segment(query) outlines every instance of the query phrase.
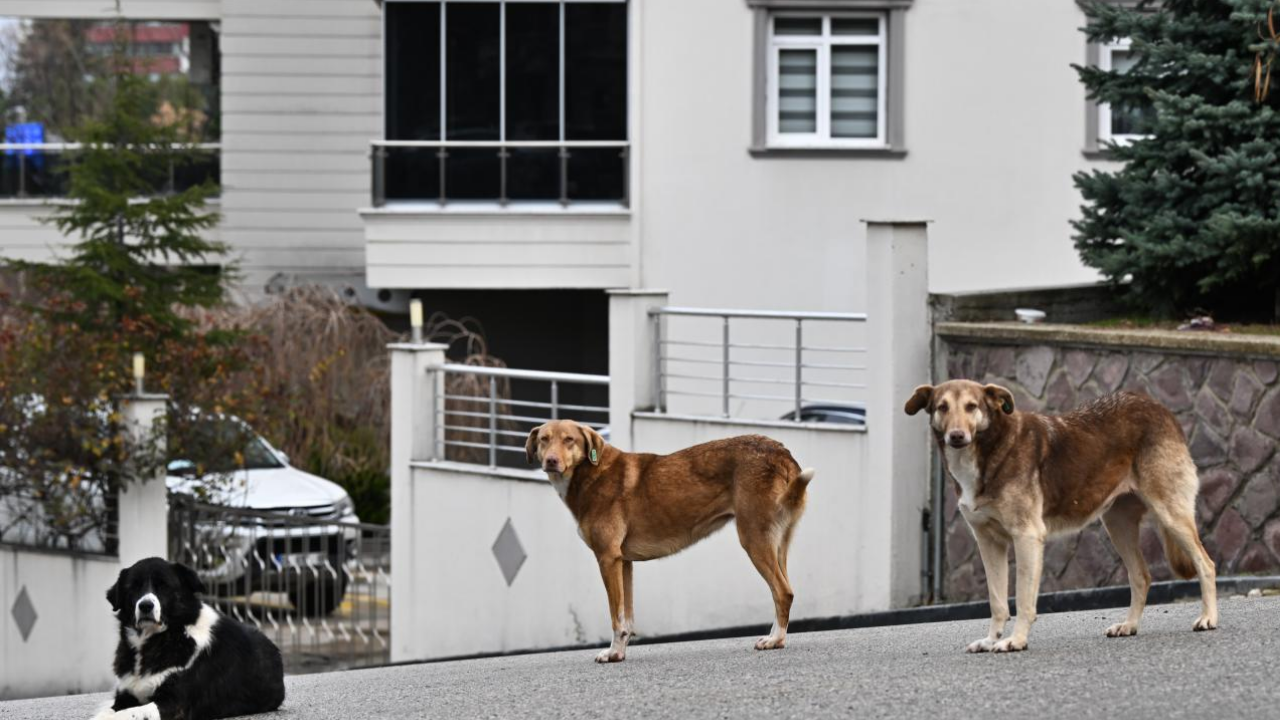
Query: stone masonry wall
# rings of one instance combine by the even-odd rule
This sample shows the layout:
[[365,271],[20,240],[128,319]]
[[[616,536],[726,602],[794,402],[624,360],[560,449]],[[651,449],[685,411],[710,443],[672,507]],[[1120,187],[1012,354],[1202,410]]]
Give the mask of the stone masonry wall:
[[[1280,368],[1275,361],[1225,354],[1218,357],[1106,347],[1057,347],[1049,345],[1010,345],[983,339],[944,337],[941,366],[948,378],[967,378],[1008,386],[1019,409],[1059,413],[1106,394],[1122,389],[1146,391],[1175,412],[1187,435],[1202,480],[1197,515],[1202,540],[1221,574],[1280,572],[1280,402]],[[1042,591],[1128,584],[1126,574],[1099,521],[1079,534],[1052,539],[1046,547]],[[985,576],[972,534],[957,509],[953,481],[947,479],[944,500],[944,597],[950,601],[986,599]],[[1148,518],[1142,530],[1141,545],[1155,580],[1172,579],[1158,535]]]

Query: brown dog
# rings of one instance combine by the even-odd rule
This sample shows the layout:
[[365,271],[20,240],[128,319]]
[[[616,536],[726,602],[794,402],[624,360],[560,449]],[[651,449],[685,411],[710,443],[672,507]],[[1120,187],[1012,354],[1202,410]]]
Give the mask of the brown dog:
[[611,646],[595,657],[597,662],[622,662],[633,630],[632,562],[661,558],[685,549],[735,519],[741,544],[771,589],[775,607],[775,623],[770,634],[755,643],[758,650],[784,647],[793,593],[787,575],[787,557],[792,535],[805,504],[806,488],[815,471],[800,468],[784,445],[760,435],[744,436],[705,443],[668,455],[626,453],[608,445],[596,431],[573,421],[556,420],[531,430],[526,445],[527,460],[540,465],[578,523],[580,535],[596,556],[608,596],[613,635]]
[[[1035,618],[1045,540],[1049,535],[1076,531],[1100,517],[1125,566],[1131,586],[1131,602],[1127,619],[1106,629],[1108,638],[1136,635],[1151,580],[1139,543],[1140,521],[1149,509],[1158,524],[1171,568],[1182,578],[1200,577],[1203,610],[1193,629],[1210,631],[1218,625],[1214,564],[1201,545],[1195,522],[1195,506],[1199,483],[1182,428],[1169,410],[1145,394],[1123,392],[1104,397],[1060,417],[1014,411],[1012,393],[1003,387],[954,379],[938,386],[919,386],[904,407],[909,416],[926,409],[948,472],[956,483],[960,510],[975,535],[987,578],[992,616],[988,636],[969,645],[968,652],[1024,650]],[[1008,545],[1014,546],[1017,574],[1017,616],[1012,636],[1001,639],[1008,617]]]

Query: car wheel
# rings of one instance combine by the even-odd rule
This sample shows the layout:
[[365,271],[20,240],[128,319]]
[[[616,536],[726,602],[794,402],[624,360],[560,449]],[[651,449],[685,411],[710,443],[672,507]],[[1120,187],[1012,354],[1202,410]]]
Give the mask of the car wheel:
[[288,594],[296,612],[303,617],[323,617],[332,614],[341,604],[345,596],[347,581],[345,574],[339,573],[338,578],[328,577],[310,580],[302,583],[289,590]]

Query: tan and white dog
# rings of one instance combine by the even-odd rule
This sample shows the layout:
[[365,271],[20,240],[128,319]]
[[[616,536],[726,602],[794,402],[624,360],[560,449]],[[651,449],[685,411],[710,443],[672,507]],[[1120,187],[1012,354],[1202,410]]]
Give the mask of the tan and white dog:
[[[1036,612],[1045,540],[1052,535],[1076,531],[1100,517],[1126,569],[1131,586],[1131,604],[1125,621],[1106,628],[1108,638],[1137,634],[1151,580],[1139,543],[1140,523],[1149,510],[1158,525],[1171,569],[1182,578],[1199,576],[1203,610],[1193,629],[1212,630],[1218,625],[1215,566],[1200,542],[1194,517],[1199,480],[1181,427],[1170,410],[1146,395],[1126,391],[1101,398],[1065,415],[1053,416],[1015,411],[1011,392],[1004,387],[954,379],[936,387],[918,386],[904,408],[910,416],[926,410],[949,475],[955,480],[960,511],[974,533],[986,574],[992,615],[988,635],[968,645],[968,652],[1025,650]],[[1002,638],[1008,618],[1008,548],[1012,543],[1017,561],[1016,620],[1012,634]]]
[[706,537],[734,518],[740,542],[771,591],[775,607],[775,622],[769,635],[758,640],[756,650],[784,648],[793,594],[787,574],[789,544],[805,504],[807,486],[815,470],[802,470],[782,443],[757,435],[736,437],[697,445],[669,455],[626,453],[606,443],[597,431],[573,421],[555,420],[531,430],[525,447],[529,463],[538,462],[577,522],[580,536],[596,556],[607,594],[613,633],[612,644],[596,656],[597,663],[623,661],[633,630],[633,562],[661,558],[680,551]]

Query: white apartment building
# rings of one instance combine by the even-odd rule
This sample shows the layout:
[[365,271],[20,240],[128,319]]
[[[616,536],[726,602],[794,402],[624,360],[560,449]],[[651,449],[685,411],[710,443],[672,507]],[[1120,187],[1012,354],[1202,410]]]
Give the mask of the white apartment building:
[[[1105,165],[1098,140],[1126,134],[1123,117],[1089,105],[1071,63],[1124,63],[1124,48],[1090,48],[1080,31],[1084,12],[1069,0],[122,0],[129,19],[206,23],[216,36],[220,121],[221,238],[235,248],[249,297],[281,284],[318,281],[352,288],[368,304],[395,312],[416,292],[434,309],[479,317],[516,366],[599,372],[605,364],[606,288],[664,288],[681,305],[864,311],[864,219],[930,219],[930,289],[943,292],[1088,282],[1097,276],[1077,260],[1068,222],[1079,213],[1072,172]],[[62,242],[54,228],[39,223],[47,198],[0,198],[0,255],[40,257]],[[107,18],[113,12],[107,0],[0,0],[0,18]],[[545,336],[548,313],[557,320],[555,342]]]

